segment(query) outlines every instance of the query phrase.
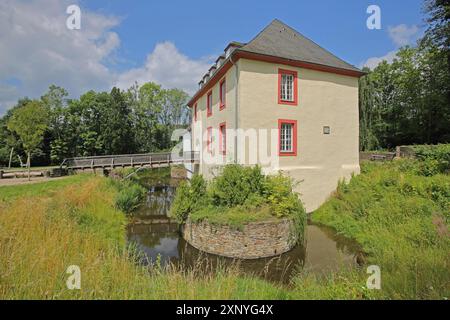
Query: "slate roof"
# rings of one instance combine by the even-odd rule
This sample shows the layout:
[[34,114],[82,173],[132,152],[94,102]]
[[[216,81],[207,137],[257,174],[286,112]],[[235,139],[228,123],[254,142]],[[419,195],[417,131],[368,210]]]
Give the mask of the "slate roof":
[[[280,58],[286,60],[298,61],[325,67],[330,67],[336,70],[340,69],[345,71],[349,71],[356,75],[362,75],[366,73],[352,65],[337,57],[276,18],[267,26],[254,38],[249,43],[243,43],[235,41],[232,42],[224,49],[225,53],[230,46],[235,47],[229,56],[223,55],[225,59],[212,75],[208,72],[199,83],[200,87],[188,103],[191,107],[198,97],[205,93],[216,80],[216,75],[221,73],[229,62],[234,54],[241,52]],[[203,81],[209,73],[208,79],[203,84]]]
[[278,57],[328,66],[343,69],[362,72],[361,70],[337,57],[279,20],[275,19],[266,27],[252,40],[238,49],[238,50]]

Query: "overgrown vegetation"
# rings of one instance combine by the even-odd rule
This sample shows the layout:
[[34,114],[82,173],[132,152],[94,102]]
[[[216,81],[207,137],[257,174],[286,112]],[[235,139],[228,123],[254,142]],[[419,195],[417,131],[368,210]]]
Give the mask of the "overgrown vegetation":
[[[260,279],[241,275],[237,265],[229,268],[220,267],[213,273],[204,274],[202,270],[188,269],[171,265],[164,267],[156,265],[148,269],[133,263],[139,259],[134,251],[125,247],[125,215],[114,207],[117,188],[103,178],[84,175],[80,177],[71,177],[64,181],[73,183],[54,189],[54,184],[46,183],[25,186],[39,190],[40,194],[30,192],[28,197],[16,198],[10,197],[8,202],[0,202],[0,287],[0,299],[301,299],[324,298],[359,299],[371,297],[371,293],[364,289],[365,275],[358,272],[343,274],[331,274],[323,279],[309,274],[297,277],[291,290]],[[69,265],[78,265],[81,270],[81,290],[67,290],[66,283],[69,276],[66,272]],[[9,186],[1,190],[9,189],[8,194],[13,195],[18,186]]]
[[[382,280],[382,297],[401,299],[409,298],[418,299],[437,299],[448,298],[450,294],[449,252],[450,244],[449,230],[450,206],[450,179],[448,174],[437,173],[422,170],[436,160],[434,156],[419,156],[425,160],[399,160],[382,164],[374,163],[363,163],[362,174],[351,179],[349,184],[341,183],[334,196],[312,215],[313,220],[335,228],[338,232],[359,242],[367,254],[369,264],[380,265]],[[441,170],[448,173],[448,167]],[[443,150],[443,146],[436,149]]]
[[416,159],[421,160],[420,165],[417,172],[420,174],[429,176],[434,175],[440,173],[450,173],[450,144],[440,144],[438,145],[418,145],[412,146],[413,151],[414,149]]
[[111,179],[110,182],[118,191],[115,197],[115,206],[120,210],[126,213],[130,213],[136,209],[142,202],[147,192],[145,188],[133,180],[121,180]]
[[281,174],[266,177],[258,166],[248,167],[231,164],[223,167],[221,174],[214,178],[208,185],[201,175],[195,175],[190,182],[184,182],[178,187],[176,196],[171,208],[171,215],[175,217],[179,223],[183,223],[189,216],[193,221],[207,220],[211,223],[226,224],[239,228],[248,222],[287,217],[295,219],[299,234],[303,236],[306,220],[306,214],[297,194],[293,190],[293,181],[288,177]]
[[[239,273],[238,267],[222,268],[205,276],[200,270],[171,266],[163,267],[156,265],[147,270],[133,262],[139,260],[134,251],[125,248],[125,215],[116,208],[117,188],[103,178],[86,175],[72,177],[62,180],[33,185],[4,187],[0,189],[7,200],[0,203],[0,298],[79,299],[302,299],[442,298],[449,296],[448,250],[449,244],[448,232],[450,188],[448,175],[438,174],[428,176],[417,174],[420,160],[401,160],[387,163],[368,163],[363,165],[361,175],[353,178],[349,184],[340,184],[336,194],[313,215],[313,220],[332,226],[341,233],[358,241],[367,254],[367,262],[381,266],[382,290],[368,290],[365,286],[367,276],[365,269],[330,273],[323,277],[302,272],[295,276],[289,289]],[[82,290],[66,289],[67,267],[74,264],[80,266],[82,273]],[[197,177],[196,190],[207,194],[208,199],[209,186],[203,183],[201,177]],[[201,198],[191,197],[187,211]],[[26,197],[16,197],[26,188]],[[239,206],[230,208],[231,215]],[[214,216],[218,218],[222,216],[219,210]]]

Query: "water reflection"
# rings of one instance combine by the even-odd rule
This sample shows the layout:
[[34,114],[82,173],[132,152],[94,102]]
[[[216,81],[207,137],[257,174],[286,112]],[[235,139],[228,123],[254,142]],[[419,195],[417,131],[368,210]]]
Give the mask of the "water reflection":
[[150,186],[145,204],[136,212],[132,221],[128,227],[128,240],[135,245],[143,254],[142,264],[156,261],[159,255],[163,264],[171,263],[181,264],[185,267],[194,267],[206,270],[214,270],[218,264],[225,265],[237,265],[243,272],[259,276],[272,281],[287,283],[292,275],[302,269],[317,273],[324,273],[337,270],[344,267],[350,267],[355,264],[358,247],[352,242],[335,234],[332,229],[311,224],[307,225],[306,246],[297,246],[290,251],[274,258],[268,258],[236,261],[236,259],[221,257],[203,252],[191,246],[180,236],[178,225],[166,217],[177,188],[172,184]]

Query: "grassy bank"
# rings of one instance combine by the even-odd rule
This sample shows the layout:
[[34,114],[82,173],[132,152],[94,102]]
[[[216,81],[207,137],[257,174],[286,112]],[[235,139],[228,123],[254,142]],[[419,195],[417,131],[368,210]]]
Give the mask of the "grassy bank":
[[[25,186],[12,186],[1,190],[9,193],[8,201],[0,201],[0,287],[0,299],[208,299],[285,299],[308,298],[366,298],[369,294],[363,286],[365,280],[363,274],[356,273],[318,278],[314,276],[305,276],[296,279],[293,288],[280,287],[260,279],[239,274],[238,267],[224,268],[208,275],[194,269],[182,269],[171,266],[165,269],[156,266],[150,269],[145,269],[134,262],[137,257],[125,244],[125,214],[117,209],[115,202],[118,192],[117,188],[105,178],[89,176],[74,176],[65,181],[65,185],[49,183]],[[65,271],[69,265],[78,265],[81,270],[81,290],[67,290],[66,283],[68,276]],[[27,196],[18,196],[24,191]]]
[[[341,233],[358,241],[367,253],[368,264],[376,264],[381,267],[382,291],[365,289],[367,276],[365,268],[319,276],[302,272],[295,277],[288,288],[240,274],[237,267],[224,268],[207,275],[195,269],[163,268],[156,266],[147,270],[135,263],[137,257],[126,245],[125,233],[126,215],[116,207],[118,188],[107,179],[93,176],[76,176],[63,180],[32,185],[4,187],[0,189],[3,197],[0,205],[0,299],[7,299],[204,299],[306,299],[443,298],[449,295],[449,241],[448,232],[450,188],[448,175],[440,174],[424,176],[415,161],[400,161],[383,164],[365,164],[361,175],[353,178],[348,185],[341,184],[333,197],[313,214],[313,220],[331,226]],[[68,290],[66,268],[71,265],[79,265],[81,270],[81,290]]]
[[448,174],[441,174],[444,170],[429,170],[436,167],[434,162],[430,164],[422,161],[401,160],[382,164],[374,163],[365,163],[362,167],[362,174],[352,179],[349,184],[340,184],[334,196],[312,215],[313,220],[335,228],[340,233],[359,242],[367,254],[369,264],[379,265],[381,269],[382,289],[380,293],[383,297],[398,299],[406,298],[419,299],[437,299],[448,298],[450,294],[450,259],[449,255],[450,243],[448,225],[450,217],[450,178]]

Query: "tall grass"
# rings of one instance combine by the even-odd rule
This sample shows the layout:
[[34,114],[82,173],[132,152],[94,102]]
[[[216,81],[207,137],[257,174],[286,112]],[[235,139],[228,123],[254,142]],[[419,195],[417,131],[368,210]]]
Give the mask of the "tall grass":
[[[349,184],[341,184],[335,195],[312,216],[314,220],[332,226],[341,233],[356,239],[362,245],[368,256],[368,263],[381,265],[382,291],[367,290],[365,286],[367,275],[364,268],[318,276],[304,271],[293,277],[290,287],[284,287],[256,278],[242,275],[237,267],[219,268],[214,272],[203,274],[201,269],[170,265],[166,267],[155,266],[148,268],[135,263],[141,258],[126,245],[125,233],[126,217],[116,206],[117,189],[104,178],[90,176],[74,178],[73,183],[56,188],[52,184],[26,186],[40,191],[27,190],[25,197],[21,197],[10,189],[7,201],[0,201],[0,299],[361,299],[384,298],[443,298],[449,295],[448,219],[449,215],[449,180],[447,175],[421,176],[411,172],[411,163],[400,162],[364,166],[362,175],[353,178]],[[68,290],[66,268],[71,265],[78,265],[81,270],[81,290]]]
[[[140,266],[135,262],[140,257],[125,245],[125,215],[115,207],[115,198],[118,190],[103,178],[89,176],[84,182],[67,186],[60,190],[52,193],[52,197],[26,197],[0,203],[0,299],[194,299],[203,299],[274,298],[283,296],[283,289],[258,279],[239,277],[236,270],[219,269],[218,272],[201,277],[196,270],[184,270],[170,266],[166,268],[155,267],[148,269]],[[69,275],[65,272],[70,265],[78,265],[81,270],[81,290],[68,290],[66,284]],[[45,190],[46,186],[40,186],[38,190]]]
[[418,174],[417,167],[421,167],[423,163],[410,160],[401,160],[390,163],[380,164],[367,163],[362,167],[363,174],[352,179],[349,184],[340,184],[334,196],[313,214],[313,220],[333,227],[340,233],[352,238],[361,244],[368,256],[368,263],[381,266],[382,292],[385,297],[399,299],[405,298],[414,299],[437,299],[448,298],[450,294],[450,258],[449,254],[450,244],[448,225],[450,214],[450,176],[443,174],[428,176]]

